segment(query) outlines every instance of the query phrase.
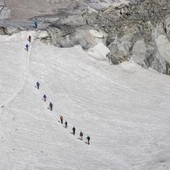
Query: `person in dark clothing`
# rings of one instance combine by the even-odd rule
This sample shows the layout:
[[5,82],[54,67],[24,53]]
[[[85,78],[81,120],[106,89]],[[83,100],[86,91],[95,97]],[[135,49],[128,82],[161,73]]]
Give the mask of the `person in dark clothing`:
[[28,38],[28,41],[31,42],[31,36],[29,34]]
[[46,102],[47,97],[44,93],[43,98],[43,100]]
[[89,146],[90,142],[90,137],[88,135],[86,139],[87,139],[87,143]]
[[40,83],[38,81],[36,84],[37,89],[39,89],[40,85]]
[[63,124],[63,116],[61,114],[60,117],[61,124]]
[[83,140],[83,133],[84,132],[80,131],[80,139]]
[[73,134],[74,136],[75,134],[76,128],[74,127],[72,128]]
[[34,25],[36,29],[38,27],[38,23],[36,19],[34,22]]
[[28,51],[29,46],[30,45],[26,44],[26,50]]
[[53,108],[53,105],[50,101],[49,108],[52,112]]
[[68,126],[68,124],[66,120],[65,122],[65,128],[69,127]]

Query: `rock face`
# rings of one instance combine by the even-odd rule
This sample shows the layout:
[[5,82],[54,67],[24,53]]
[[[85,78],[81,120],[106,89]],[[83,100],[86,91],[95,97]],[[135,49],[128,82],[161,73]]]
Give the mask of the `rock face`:
[[169,13],[170,9],[170,5],[167,1],[163,0],[145,0],[145,1],[138,3],[126,5],[121,7],[113,8],[109,8],[96,16],[96,20],[94,22],[98,25],[101,30],[105,31],[108,35],[106,39],[106,45],[109,47],[110,51],[107,56],[113,64],[118,64],[123,61],[131,59],[137,63],[145,68],[152,68],[162,73],[166,74],[170,74],[170,54],[169,56],[170,49],[169,44],[170,46],[170,17]]
[[9,19],[11,16],[11,11],[5,4],[5,0],[0,0],[0,19]]
[[10,35],[15,34],[13,33],[18,33],[19,32],[19,28],[14,27],[10,26],[8,28],[7,26],[4,30],[5,34]]
[[75,17],[74,15],[72,16],[66,17],[57,21],[57,22],[51,25],[47,30],[51,36],[52,38],[52,43],[57,46],[62,47],[71,47],[75,45],[81,45],[83,49],[88,49],[91,45],[95,44],[94,41],[93,36],[89,33],[90,27],[86,26],[86,21],[83,17],[82,15],[78,16],[76,15]]
[[[27,18],[36,16],[39,23],[44,23],[43,31],[45,29],[49,35],[41,40],[44,42],[51,43],[56,46],[61,47],[71,47],[75,45],[80,45],[83,49],[95,49],[95,46],[99,43],[104,43],[108,50],[106,56],[112,64],[117,64],[130,59],[145,68],[152,68],[164,74],[170,74],[170,14],[169,16],[170,8],[170,3],[166,0],[144,0],[140,1],[138,0],[124,1],[124,3],[118,3],[121,1],[105,0],[85,0],[77,1],[69,0],[65,1],[55,0],[41,1],[43,0],[29,1],[29,5],[27,0],[22,0],[18,6],[11,0],[6,0],[7,4],[12,6],[15,9],[23,8],[18,13],[12,14],[14,18],[20,17]],[[10,34],[17,31],[10,27],[0,31],[3,33]],[[26,6],[25,14],[21,16],[22,10],[24,10],[23,6]],[[41,7],[39,7],[38,3],[42,3]],[[40,24],[38,28],[40,29]],[[48,5],[50,5],[48,9]],[[30,8],[32,8],[32,12]]]
[[[170,8],[169,3],[163,0],[161,1],[152,1],[146,0],[148,1],[145,1],[139,5],[130,6],[127,12],[129,14],[125,20],[129,20],[126,24],[128,32],[131,28],[131,25],[135,26],[135,30],[130,32],[131,35],[135,36],[128,41],[132,43],[132,48],[129,48],[129,57],[127,58],[131,58],[136,62],[145,68],[152,68],[162,73],[169,74],[169,69],[170,57],[168,48],[169,44],[170,43],[168,39],[169,35],[169,15],[167,15]],[[123,18],[124,16],[126,14],[123,14]],[[128,33],[124,33],[125,35]]]
[[0,28],[0,35],[5,35],[4,28]]
[[118,64],[124,61],[131,59],[140,65],[145,68],[152,68],[162,73],[166,74],[170,74],[170,67],[169,69],[170,61],[169,49],[170,29],[170,15],[167,13],[170,11],[170,7],[169,3],[164,0],[146,0],[142,2],[136,2],[132,4],[124,5],[117,7],[110,6],[109,8],[103,9],[98,12],[89,10],[82,12],[69,16],[64,16],[56,21],[48,30],[50,32],[52,39],[52,43],[57,46],[64,47],[70,47],[77,44],[81,45],[84,49],[88,49],[96,44],[91,41],[87,40],[87,37],[90,37],[89,29],[101,30],[104,34],[102,40],[105,44],[110,50],[106,56],[112,64]]
[[[75,13],[86,10],[87,9],[91,9],[94,11],[98,11],[104,9],[105,9],[111,5],[118,5],[122,3],[122,2],[127,3],[128,3],[128,0],[82,0],[63,0],[65,1],[59,0],[13,0],[5,0],[6,4],[11,10],[12,12],[11,17],[14,19],[28,19],[37,16],[39,16],[54,15],[61,12],[68,12]],[[0,0],[2,1],[4,0]]]

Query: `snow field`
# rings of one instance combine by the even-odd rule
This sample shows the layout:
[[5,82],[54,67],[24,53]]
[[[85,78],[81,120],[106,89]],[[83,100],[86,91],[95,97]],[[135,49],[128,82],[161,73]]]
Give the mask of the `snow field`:
[[[66,49],[58,48],[50,45],[46,45],[36,40],[30,44],[31,47],[28,53],[24,50],[24,46],[29,33],[35,38],[36,33],[30,32],[23,32],[12,37],[6,37],[2,36],[3,43],[0,49],[0,91],[1,95],[0,102],[1,106],[5,105],[0,112],[1,121],[0,132],[0,159],[0,168],[7,170],[29,169],[54,170],[77,170],[82,169],[95,170],[93,169],[102,170],[108,169],[113,170],[151,170],[168,169],[170,166],[170,137],[169,133],[170,129],[169,125],[170,115],[169,111],[170,93],[170,78],[151,70],[145,70],[131,61],[123,63],[117,66],[110,65],[108,62],[91,57],[78,46]],[[91,137],[91,145],[85,144],[86,140],[78,140],[80,131]],[[58,121],[59,115],[63,115],[64,119],[68,121],[68,129],[64,128]],[[53,112],[47,109],[49,102],[53,102],[54,108]],[[73,125],[76,127],[76,136],[71,135]],[[36,81],[40,81],[40,90],[35,88]],[[42,100],[43,94],[47,94],[47,103]],[[96,48],[92,51],[95,55],[101,51]]]

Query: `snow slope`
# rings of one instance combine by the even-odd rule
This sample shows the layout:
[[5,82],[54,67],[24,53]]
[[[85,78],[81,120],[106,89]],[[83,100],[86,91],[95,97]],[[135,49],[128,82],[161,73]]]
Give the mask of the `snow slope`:
[[[170,170],[170,128],[169,124],[170,118],[169,106],[170,100],[170,77],[165,75],[160,74],[152,70],[147,70],[143,69],[132,61],[126,62],[119,65],[111,65],[106,61],[93,58],[85,52],[78,46],[71,48],[65,49],[43,44],[37,40],[31,41],[29,53],[24,48],[27,38],[30,34],[36,39],[36,33],[32,32],[22,32],[11,37],[5,36],[1,36],[0,40],[1,44],[0,53],[0,147],[0,169],[7,170],[166,170]],[[64,119],[68,121],[68,129],[64,128],[59,121],[59,115],[63,115]],[[80,130],[84,132],[84,141],[78,140]],[[85,138],[89,134],[91,138],[91,144],[87,146]],[[51,111],[47,108],[50,101],[54,104],[54,110]],[[76,127],[76,136],[71,135],[73,125]],[[43,94],[48,95],[46,104],[42,99]],[[40,81],[40,90],[35,87],[36,81]],[[99,54],[100,49],[94,48],[93,53]]]

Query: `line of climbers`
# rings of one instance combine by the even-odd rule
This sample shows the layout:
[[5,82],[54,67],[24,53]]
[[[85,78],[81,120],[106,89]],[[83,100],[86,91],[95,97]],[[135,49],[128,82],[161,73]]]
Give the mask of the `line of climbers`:
[[[51,109],[49,110],[53,111],[53,105],[50,101],[48,109]],[[80,136],[80,140],[83,140],[83,133],[81,130],[79,136]],[[37,80],[36,84],[36,88],[39,89],[40,88],[40,84]],[[72,129],[72,134],[75,135],[76,129],[74,126]],[[87,144],[90,144],[90,137],[88,136],[86,137],[87,141]],[[60,115],[60,121],[62,125],[63,123],[63,117],[64,116]],[[46,103],[47,100],[47,97],[44,93],[43,98],[43,99]],[[68,124],[67,121],[65,121],[64,126],[66,128],[68,128]],[[27,43],[26,45],[26,51],[30,50],[29,49],[29,45]],[[31,37],[29,34],[28,39],[28,41],[31,42]]]
[[[26,51],[29,51],[29,44],[27,43],[25,47]],[[29,34],[28,39],[28,41],[31,42],[31,36]]]
[[[50,101],[48,109],[52,111],[53,109],[53,105]],[[74,126],[72,129],[72,133],[74,136],[76,132],[76,128]],[[90,143],[90,136],[88,136],[86,137],[87,141],[86,143],[89,145]],[[80,136],[80,140],[83,140],[83,133],[81,130],[79,136]],[[45,102],[47,101],[47,96],[44,94],[42,100],[43,98],[44,103]],[[62,115],[58,115],[60,116],[60,123],[63,124],[63,116]],[[40,83],[38,82],[36,82],[36,88],[39,89],[40,87]],[[66,120],[64,123],[64,127],[67,128],[68,128],[68,123]]]
[[[36,30],[38,27],[38,21],[37,18],[34,22],[34,26],[33,26]],[[25,48],[27,52],[29,49],[29,44],[26,44]],[[31,42],[31,36],[29,34],[28,39],[28,41]]]

